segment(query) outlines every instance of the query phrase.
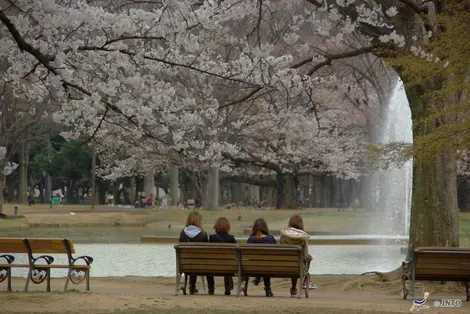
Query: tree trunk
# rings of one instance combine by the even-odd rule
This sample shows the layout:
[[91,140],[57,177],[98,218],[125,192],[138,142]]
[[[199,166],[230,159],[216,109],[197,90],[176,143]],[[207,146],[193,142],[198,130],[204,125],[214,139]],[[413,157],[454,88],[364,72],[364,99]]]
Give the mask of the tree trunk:
[[317,190],[318,208],[325,208],[326,206],[326,175],[324,174],[322,174],[318,176],[317,183]]
[[75,203],[75,187],[76,181],[70,179],[67,185],[67,192],[65,196],[68,204]]
[[313,208],[318,208],[319,206],[319,201],[318,182],[319,178],[317,175],[313,174],[311,177],[312,185],[311,197],[310,202],[310,206]]
[[303,202],[302,207],[306,207],[306,208],[310,207],[310,197],[311,199],[310,190],[310,175],[304,175],[301,180],[302,184]]
[[297,189],[296,178],[294,174],[277,173],[276,177],[277,183],[277,192],[276,209],[286,208],[291,209],[297,208]]
[[19,176],[18,197],[18,202],[21,204],[25,204],[27,201],[27,178],[28,158],[27,151],[25,147],[25,144],[22,144],[19,153],[18,152],[19,158]]
[[144,176],[144,187],[145,197],[148,198],[151,193],[154,197],[156,193],[155,176],[155,172],[156,171],[152,170],[148,172],[146,176]]
[[[130,195],[131,203],[134,204],[137,200],[137,196],[136,181],[136,177],[134,176],[132,176],[131,179]],[[158,197],[157,195],[156,198]]]
[[180,199],[180,194],[179,188],[180,190],[179,183],[179,169],[176,165],[171,165],[170,168],[170,188],[171,206],[177,206]]
[[209,172],[208,179],[207,196],[205,209],[210,210],[218,210],[219,206],[219,171],[218,167],[212,167]]
[[[412,205],[410,221],[410,232],[409,247],[428,246],[459,247],[459,220],[457,199],[456,143],[450,136],[443,145],[441,149],[431,156],[417,156],[414,161],[413,174]],[[407,90],[414,120],[424,117],[429,109],[429,105],[420,99],[421,94],[414,89]],[[435,124],[433,122],[416,126],[413,133],[414,138],[434,132],[436,128]]]

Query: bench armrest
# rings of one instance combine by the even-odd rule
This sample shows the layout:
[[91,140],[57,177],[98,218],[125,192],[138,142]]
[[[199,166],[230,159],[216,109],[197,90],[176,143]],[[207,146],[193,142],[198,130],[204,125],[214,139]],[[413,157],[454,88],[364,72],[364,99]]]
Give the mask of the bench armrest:
[[11,255],[0,255],[0,258],[4,258],[7,262],[9,264],[13,263],[15,259],[15,257]]
[[72,265],[74,265],[76,261],[80,260],[80,259],[85,261],[85,262],[88,266],[92,264],[93,262],[93,258],[89,256],[79,256],[81,257],[73,258],[72,256],[73,262],[72,260]]
[[38,260],[42,259],[49,265],[53,263],[54,262],[54,258],[51,256],[47,255],[44,255],[40,256],[36,258],[33,257],[33,264],[35,264]]

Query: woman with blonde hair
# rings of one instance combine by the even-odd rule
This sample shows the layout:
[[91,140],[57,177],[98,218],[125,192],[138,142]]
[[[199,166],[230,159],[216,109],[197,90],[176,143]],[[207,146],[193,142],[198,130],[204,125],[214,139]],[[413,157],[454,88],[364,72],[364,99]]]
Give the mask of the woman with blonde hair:
[[[180,232],[179,242],[208,242],[208,237],[202,226],[202,216],[198,211],[193,211],[188,215],[185,228]],[[191,275],[189,278],[189,293],[194,294],[198,292],[196,286],[197,276]]]

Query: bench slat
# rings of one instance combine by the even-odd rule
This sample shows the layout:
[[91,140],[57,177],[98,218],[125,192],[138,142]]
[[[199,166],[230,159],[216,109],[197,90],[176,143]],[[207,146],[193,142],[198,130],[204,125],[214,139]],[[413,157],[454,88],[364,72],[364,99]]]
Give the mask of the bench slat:
[[29,244],[31,248],[33,254],[36,253],[45,253],[52,254],[56,253],[60,254],[61,253],[67,253],[67,251],[61,239],[28,239]]
[[297,267],[278,267],[256,266],[252,265],[246,266],[242,266],[242,273],[245,274],[255,274],[259,275],[268,274],[273,274],[277,276],[277,274],[289,274],[298,275],[299,273],[299,268]]
[[419,263],[419,261],[416,265],[418,269],[435,269],[433,268],[440,269],[449,269],[447,268],[454,269],[458,269],[463,272],[470,272],[470,263],[462,263],[458,264],[452,263],[435,263],[437,262],[429,263]]
[[432,268],[422,269],[424,268],[418,269],[417,267],[416,272],[416,276],[424,274],[430,275],[434,274],[438,275],[442,275],[457,276],[465,276],[470,277],[470,274],[467,272],[463,272],[459,269],[458,268],[450,269],[451,268],[443,269],[436,268],[430,269]]
[[207,258],[222,260],[230,260],[238,258],[236,252],[228,254],[217,254],[219,253],[213,254],[207,254],[195,253],[195,254],[188,252],[184,252],[179,255],[181,259],[185,259],[189,258],[194,259],[209,259]]
[[245,266],[260,266],[264,267],[265,266],[286,267],[290,267],[299,269],[299,265],[300,266],[298,262],[288,261],[274,261],[276,260],[269,261],[249,260],[242,260],[242,268]]
[[[0,267],[9,268],[28,268],[31,267],[27,264],[0,264]],[[34,266],[37,268],[69,268],[69,266],[67,265],[53,265],[55,264],[47,265],[38,264]],[[85,265],[75,265],[71,267],[74,268],[91,268],[91,266]]]
[[296,256],[298,259],[299,253],[299,251],[295,250],[285,250],[279,251],[272,249],[267,250],[261,249],[256,249],[248,248],[250,249],[241,248],[243,256],[244,255],[267,255],[274,256],[272,255],[279,256]]
[[185,253],[194,254],[231,254],[236,255],[236,249],[235,247],[231,248],[187,248],[181,247],[183,248],[179,248],[179,253],[181,254]]
[[23,239],[17,238],[0,238],[0,253],[27,253],[27,249],[23,241]]
[[[262,261],[272,261],[274,256],[270,255],[248,254],[245,252],[243,252],[243,259],[257,260]],[[298,261],[299,257],[297,253],[296,255],[289,255],[285,256],[281,255],[276,255],[275,259],[277,260],[275,261]]]
[[239,271],[237,266],[229,265],[211,265],[211,267],[207,267],[207,265],[181,265],[180,268],[181,272],[192,272],[190,271],[197,272],[208,272],[208,273],[224,271],[231,272],[231,271],[235,272]]
[[461,254],[445,253],[418,253],[418,258],[421,259],[427,260],[438,259],[450,259],[458,261],[462,261],[470,259],[470,254],[466,254],[460,253]]
[[27,264],[0,264],[0,267],[11,268],[29,268],[29,265]]
[[224,265],[237,266],[237,261],[236,259],[230,260],[221,260],[201,259],[181,259],[180,262],[180,266],[189,265]]

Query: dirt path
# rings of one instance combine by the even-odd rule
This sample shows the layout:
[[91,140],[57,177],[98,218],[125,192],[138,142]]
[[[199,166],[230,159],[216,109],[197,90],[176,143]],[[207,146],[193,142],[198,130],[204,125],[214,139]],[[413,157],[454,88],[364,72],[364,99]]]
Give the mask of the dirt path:
[[[83,285],[76,286],[77,290],[73,290],[65,294],[57,292],[63,287],[64,279],[53,279],[52,286],[53,293],[37,292],[23,293],[25,292],[0,293],[0,313],[89,313],[105,313],[121,310],[130,311],[124,313],[142,313],[135,311],[141,310],[145,313],[156,313],[183,310],[190,314],[192,309],[204,310],[208,313],[223,313],[227,309],[244,313],[252,313],[257,310],[263,313],[279,313],[307,309],[313,313],[315,309],[322,310],[317,313],[346,313],[356,311],[355,313],[410,313],[411,300],[401,300],[398,293],[391,293],[397,289],[397,283],[380,285],[370,284],[365,280],[360,292],[355,284],[350,290],[343,291],[344,284],[358,279],[358,276],[319,276],[314,279],[319,285],[319,289],[311,290],[310,299],[291,299],[288,292],[289,282],[285,280],[273,280],[274,298],[264,298],[262,286],[249,285],[249,297],[221,296],[222,290],[217,288],[222,286],[221,281],[216,281],[216,295],[210,296],[203,294],[192,296],[174,295],[174,279],[169,278],[157,279],[153,278],[131,277],[92,278],[92,293],[83,293]],[[445,293],[431,286],[427,286],[427,291],[431,292],[431,299],[427,302],[430,306],[425,313],[470,313],[470,304],[466,301],[461,308],[434,308],[433,302],[445,298],[463,298],[463,291],[449,291]],[[21,289],[24,280],[16,277],[13,283],[14,289]],[[40,286],[34,286],[32,291],[39,291]]]

